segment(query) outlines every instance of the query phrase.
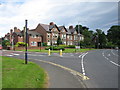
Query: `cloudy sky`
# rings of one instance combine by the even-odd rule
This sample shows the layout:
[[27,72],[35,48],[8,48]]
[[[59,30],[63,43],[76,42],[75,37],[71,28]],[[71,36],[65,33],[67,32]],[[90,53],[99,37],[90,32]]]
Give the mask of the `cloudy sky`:
[[88,28],[91,30],[102,29],[106,33],[109,28],[113,25],[118,25],[118,0],[90,0],[92,1],[88,0],[0,0],[0,37],[5,35],[5,34],[9,32],[9,30],[14,28],[15,26],[22,30],[25,25],[25,19],[29,20],[28,21],[28,28],[33,29],[40,23],[48,24],[52,21],[58,25],[64,25],[67,27],[70,25],[76,26],[74,25],[78,24],[78,22],[84,26],[90,27]]

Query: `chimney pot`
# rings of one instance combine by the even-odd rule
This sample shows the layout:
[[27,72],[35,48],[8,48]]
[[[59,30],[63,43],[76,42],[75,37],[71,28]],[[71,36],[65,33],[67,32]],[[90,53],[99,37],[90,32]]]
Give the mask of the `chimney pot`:
[[69,25],[69,29],[73,29],[73,28],[72,24],[70,27]]
[[50,25],[54,25],[54,22],[50,22]]

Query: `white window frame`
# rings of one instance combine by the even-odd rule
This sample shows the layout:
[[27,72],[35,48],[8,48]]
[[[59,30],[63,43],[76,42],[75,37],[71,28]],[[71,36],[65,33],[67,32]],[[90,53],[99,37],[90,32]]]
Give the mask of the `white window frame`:
[[37,46],[37,42],[31,41],[31,46]]

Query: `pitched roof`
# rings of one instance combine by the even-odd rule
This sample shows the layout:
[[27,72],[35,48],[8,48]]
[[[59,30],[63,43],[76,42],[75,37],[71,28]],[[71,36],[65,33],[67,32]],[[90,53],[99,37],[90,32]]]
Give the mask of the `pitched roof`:
[[56,27],[56,29],[57,27],[59,31],[59,29],[56,24],[52,25],[42,24],[40,22],[39,26],[40,24],[47,32],[51,32],[52,29]]
[[67,34],[71,34],[74,33],[75,29],[76,28],[70,29],[67,28],[67,32],[68,30]]
[[20,32],[12,32],[18,35],[22,36],[22,33]]

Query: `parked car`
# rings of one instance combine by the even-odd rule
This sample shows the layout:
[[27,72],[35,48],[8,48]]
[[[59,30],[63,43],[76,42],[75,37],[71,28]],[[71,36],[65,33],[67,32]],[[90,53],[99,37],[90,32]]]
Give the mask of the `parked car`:
[[2,45],[0,45],[0,50],[2,50]]

